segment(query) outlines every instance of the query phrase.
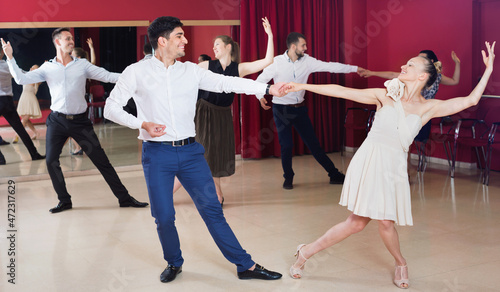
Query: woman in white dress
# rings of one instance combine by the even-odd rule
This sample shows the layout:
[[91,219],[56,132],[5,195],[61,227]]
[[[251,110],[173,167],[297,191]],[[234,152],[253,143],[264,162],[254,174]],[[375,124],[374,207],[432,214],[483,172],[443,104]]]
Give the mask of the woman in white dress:
[[[24,127],[28,127],[32,130],[34,134],[32,137],[33,140],[38,137],[38,132],[34,126],[30,119],[37,119],[42,117],[40,107],[36,95],[40,82],[35,84],[29,84],[23,86],[23,91],[18,102],[17,111],[22,120],[21,121]],[[38,65],[33,65],[30,69],[31,72],[39,67]],[[20,138],[16,135],[12,143],[17,143]]]
[[361,231],[373,219],[378,221],[380,235],[387,249],[395,259],[396,265],[394,282],[397,287],[405,289],[409,287],[407,262],[401,253],[398,235],[394,225],[413,225],[411,213],[411,201],[406,162],[408,148],[423,125],[433,118],[452,115],[478,103],[493,71],[494,51],[495,42],[491,45],[486,41],[487,54],[482,51],[486,69],[479,83],[469,95],[446,100],[426,99],[421,95],[422,89],[433,84],[437,76],[436,68],[428,58],[421,56],[414,57],[401,67],[401,72],[398,77],[385,83],[387,88],[375,89],[353,89],[335,85],[314,85],[289,83],[282,88],[287,92],[307,90],[323,95],[342,98],[366,104],[377,105],[377,111],[373,126],[368,136],[354,156],[348,168],[339,204],[347,207],[353,213],[344,221],[334,226],[312,243],[297,246],[296,261],[290,268],[290,275],[296,279],[301,278],[306,260],[315,254],[343,240],[353,234]]

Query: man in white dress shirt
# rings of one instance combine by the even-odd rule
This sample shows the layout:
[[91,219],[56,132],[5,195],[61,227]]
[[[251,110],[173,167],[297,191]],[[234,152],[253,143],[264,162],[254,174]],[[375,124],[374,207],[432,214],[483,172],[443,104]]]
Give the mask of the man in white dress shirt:
[[7,57],[9,69],[16,82],[22,85],[46,81],[49,87],[51,98],[51,112],[47,118],[46,147],[46,164],[54,188],[58,196],[59,202],[57,206],[49,210],[52,214],[73,208],[71,198],[67,190],[59,159],[62,149],[68,137],[72,137],[81,147],[101,173],[114,194],[118,198],[120,207],[146,207],[149,203],[142,203],[133,198],[122,183],[101,146],[91,122],[86,115],[87,103],[84,96],[86,80],[93,79],[105,82],[117,82],[119,73],[111,73],[102,68],[93,65],[85,59],[78,59],[70,56],[75,44],[69,28],[58,28],[52,33],[52,38],[57,54],[55,58],[45,63],[37,69],[26,73],[22,72],[13,56],[13,50],[10,44],[1,39],[3,49]]
[[[291,92],[280,98],[273,97],[273,115],[277,130],[281,151],[281,156],[284,180],[283,189],[293,189],[293,180],[294,174],[292,166],[292,153],[294,145],[292,135],[292,127],[294,127],[319,164],[326,170],[330,178],[330,184],[342,184],[344,180],[345,175],[338,171],[338,170],[321,147],[318,139],[315,134],[311,121],[308,115],[304,99],[305,91]],[[264,69],[255,81],[266,83],[272,79],[276,82],[287,82],[306,83],[310,74],[316,72],[344,73],[359,72],[363,70],[362,68],[343,64],[335,62],[326,62],[320,61],[304,53],[307,49],[306,39],[304,35],[296,32],[292,32],[287,37],[287,46],[288,50],[283,54],[275,57],[273,63]],[[263,95],[257,95],[262,107],[266,110],[270,109]]]
[[[4,53],[2,49],[0,52],[0,116],[3,116],[19,136],[28,150],[33,160],[38,160],[43,159],[46,157],[39,154],[32,141],[21,122],[15,106],[13,102],[12,79],[7,63],[3,59]],[[6,164],[5,158],[0,150],[0,165]],[[3,141],[0,137],[0,141],[3,142]],[[1,146],[6,144],[0,144]]]
[[[174,17],[160,17],[153,21],[148,29],[148,35],[155,53],[151,59],[141,61],[131,65],[125,69],[107,101],[104,113],[105,117],[120,124],[139,130],[139,139],[143,140],[142,157],[143,168],[150,199],[152,215],[155,219],[164,257],[168,264],[159,277],[162,282],[172,282],[182,270],[183,258],[181,252],[179,239],[175,223],[175,211],[173,201],[173,189],[174,179],[176,175],[193,200],[211,235],[226,259],[236,265],[239,278],[272,280],[281,278],[281,274],[267,270],[253,261],[248,253],[243,249],[226,221],[216,194],[215,187],[211,172],[205,159],[203,146],[195,141],[195,127],[194,120],[198,89],[219,92],[233,92],[251,94],[259,94],[270,93],[279,96],[279,85],[271,86],[246,79],[223,76],[206,70],[191,62],[180,62],[175,59],[185,55],[184,48],[187,43],[180,20]],[[132,95],[137,105],[137,118],[122,109]]]

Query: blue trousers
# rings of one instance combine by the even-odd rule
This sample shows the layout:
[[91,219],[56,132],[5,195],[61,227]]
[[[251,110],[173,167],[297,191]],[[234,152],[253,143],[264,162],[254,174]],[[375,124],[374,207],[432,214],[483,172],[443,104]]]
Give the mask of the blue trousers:
[[330,177],[336,175],[339,171],[332,162],[321,147],[307,112],[308,110],[306,106],[296,107],[277,104],[273,104],[273,115],[277,130],[281,149],[281,160],[285,179],[292,179],[294,175],[292,164],[293,147],[294,147],[292,132],[292,127],[294,127],[314,157],[327,172]]
[[237,271],[241,272],[249,269],[255,264],[248,253],[242,248],[223,215],[222,208],[218,200],[214,183],[209,167],[204,157],[204,149],[202,145],[196,142],[188,145],[177,147],[160,143],[143,142],[142,162],[151,205],[151,211],[157,225],[157,230],[162,247],[165,260],[170,264],[178,267],[182,266],[184,260],[181,253],[179,238],[175,224],[175,211],[173,201],[173,191],[174,177],[177,177],[191,197],[207,227],[212,237],[226,259],[237,266]]

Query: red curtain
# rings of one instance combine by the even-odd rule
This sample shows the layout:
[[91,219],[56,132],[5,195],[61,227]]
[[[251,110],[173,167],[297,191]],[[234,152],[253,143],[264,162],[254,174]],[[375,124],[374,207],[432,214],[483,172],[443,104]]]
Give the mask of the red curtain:
[[[275,55],[283,54],[286,50],[286,37],[290,32],[295,31],[303,33],[307,37],[308,54],[323,61],[341,62],[340,45],[342,38],[342,0],[241,0],[241,20],[240,45],[242,61],[253,61],[264,57],[267,44],[267,37],[262,26],[261,18],[268,17],[273,30],[274,39]],[[241,126],[241,142],[237,141],[237,153],[241,153],[243,158],[259,158],[271,156],[280,156],[280,147],[271,109],[267,111],[262,109],[257,99],[253,96],[241,96],[239,100],[240,121],[235,119],[235,127]],[[327,152],[339,151],[340,147],[341,127],[343,128],[344,100],[320,96],[307,92],[305,97],[311,120],[323,149]],[[342,74],[318,73],[313,73],[309,79],[308,83],[322,84],[339,83],[343,84]],[[309,152],[295,131],[294,136],[295,147],[294,151],[295,155]],[[249,77],[255,79],[259,74],[255,74]],[[269,105],[272,97],[267,97]],[[233,108],[234,113],[239,110]]]

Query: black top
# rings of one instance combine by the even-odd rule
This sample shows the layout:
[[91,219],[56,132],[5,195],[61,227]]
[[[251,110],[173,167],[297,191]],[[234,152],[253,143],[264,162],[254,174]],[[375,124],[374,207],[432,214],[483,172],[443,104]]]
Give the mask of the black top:
[[[226,107],[231,105],[234,99],[234,93],[227,93],[221,92],[223,93],[208,92],[203,90],[199,90],[198,99],[203,99],[217,106]],[[208,70],[209,70],[215,73],[221,74],[227,76],[234,76],[239,77],[238,67],[238,63],[232,62],[228,65],[224,71],[219,60],[210,60],[209,63]]]

